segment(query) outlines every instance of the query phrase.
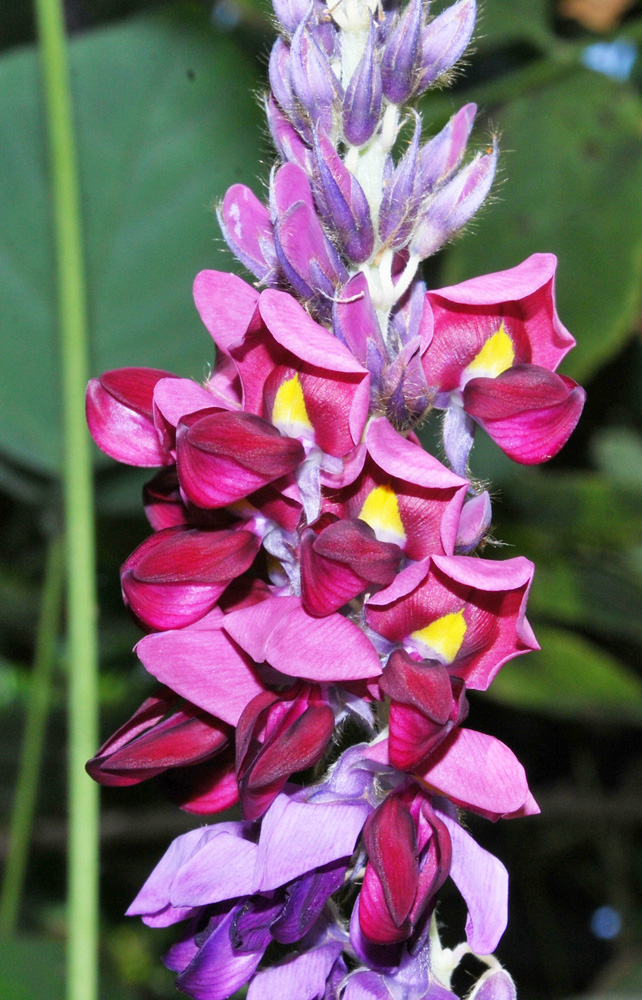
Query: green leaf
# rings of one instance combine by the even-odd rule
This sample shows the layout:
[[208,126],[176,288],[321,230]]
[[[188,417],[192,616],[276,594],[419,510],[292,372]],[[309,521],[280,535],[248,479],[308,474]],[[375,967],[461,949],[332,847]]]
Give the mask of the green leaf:
[[540,626],[536,631],[542,650],[518,659],[505,666],[493,683],[489,692],[493,697],[522,709],[541,711],[548,715],[577,718],[635,722],[642,723],[642,682],[622,664],[594,644],[568,631]]
[[548,33],[548,6],[544,0],[529,0],[529,4],[516,4],[514,0],[494,0],[485,4],[479,12],[475,36],[477,48],[493,48],[509,42],[540,39],[544,33]]
[[65,951],[61,942],[40,937],[24,937],[0,939],[0,995],[15,1000],[40,1000],[43,996],[55,1000],[63,1000],[64,992]]
[[604,428],[597,433],[592,442],[592,450],[598,465],[602,472],[613,481],[615,485],[639,495],[642,491],[642,439],[632,431],[625,428]]
[[498,202],[487,207],[472,230],[445,254],[445,284],[455,283],[475,275],[512,267],[535,251],[552,251],[560,257],[557,286],[559,313],[579,341],[564,367],[574,378],[586,378],[617,351],[631,333],[642,299],[642,103],[631,90],[591,71],[577,70],[563,79],[504,105],[492,119],[501,136],[503,184],[497,188]]
[[[642,542],[642,522],[640,518],[640,497],[633,489],[623,490],[624,483],[612,482],[595,473],[587,472],[556,472],[549,470],[521,468],[519,476],[505,486],[505,497],[519,513],[520,530],[531,533],[537,549],[529,549],[535,556],[542,542],[559,551],[570,551],[573,546],[610,549],[617,548],[627,550],[637,541]],[[627,474],[631,483],[635,474],[635,466],[632,460],[627,471],[621,470],[622,479]]]
[[[179,5],[81,36],[70,44],[86,239],[89,310],[94,372],[130,364],[164,368],[200,379],[213,359],[213,347],[194,310],[191,292],[193,278],[201,268],[231,268],[232,255],[222,253],[212,206],[230,184],[240,180],[252,184],[257,167],[261,117],[254,96],[259,80],[254,62],[231,38],[216,34],[204,18]],[[60,466],[55,284],[43,125],[39,105],[38,57],[31,49],[5,55],[0,63],[0,127],[3,137],[0,186],[7,193],[0,243],[0,294],[3,304],[3,391],[0,397],[0,450],[31,467],[54,474]]]
[[529,603],[529,613],[533,618],[537,617],[559,622],[565,625],[585,628],[598,635],[631,641],[642,645],[642,580],[628,567],[621,567],[613,556],[607,557],[599,553],[592,557],[568,557],[562,561],[547,564],[540,558]]

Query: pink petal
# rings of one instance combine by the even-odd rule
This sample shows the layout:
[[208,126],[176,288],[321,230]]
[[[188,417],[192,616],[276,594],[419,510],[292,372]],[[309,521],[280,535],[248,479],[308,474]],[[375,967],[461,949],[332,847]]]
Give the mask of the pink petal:
[[295,878],[338,859],[351,856],[371,807],[365,800],[351,801],[333,801],[320,803],[297,801],[282,792],[273,803],[262,821],[255,872],[254,892],[267,891],[285,884]]
[[86,399],[86,414],[89,430],[98,447],[111,457],[125,464],[142,467],[152,467],[173,464],[173,458],[164,448],[152,417],[152,400],[154,387],[159,380],[170,377],[172,373],[151,369],[139,369],[129,368],[105,373],[100,379],[92,379],[87,386]]
[[182,416],[218,405],[218,401],[208,389],[190,379],[172,378],[163,378],[157,384],[154,391],[154,403],[163,417],[171,427],[176,428]]
[[249,658],[232,643],[219,624],[199,622],[203,627],[163,632],[144,637],[136,647],[137,654],[148,671],[183,697],[223,721],[236,725],[243,710],[250,700],[264,690]]
[[194,301],[202,320],[220,350],[228,354],[233,347],[241,343],[251,322],[259,296],[257,291],[241,279],[235,275],[217,271],[205,270],[198,274],[194,283]]
[[533,363],[555,370],[563,358],[575,344],[575,339],[560,321],[555,308],[554,284],[557,259],[553,254],[535,253],[514,268],[477,277],[456,285],[435,290],[430,296],[463,305],[484,306],[524,300],[523,307],[532,326],[531,341]]
[[320,374],[325,371],[359,374],[365,377],[367,373],[354,356],[335,336],[314,321],[296,299],[288,293],[268,288],[261,295],[259,303],[260,314],[273,337],[280,345],[302,361],[318,369]]
[[464,408],[485,430],[510,458],[523,464],[538,464],[555,456],[567,441],[579,420],[585,401],[585,391],[572,380],[533,365],[520,365],[507,370],[496,378],[475,378],[468,382],[464,391]]
[[[381,672],[381,664],[372,643],[355,624],[337,613],[321,618],[316,618],[305,611],[299,598],[275,598],[254,607],[231,613],[225,619],[225,630],[257,660],[265,659],[274,667],[286,675],[317,681],[353,680],[378,676]],[[288,601],[286,609],[280,608],[277,602]]]
[[489,735],[467,729],[458,728],[453,730],[430,758],[428,768],[421,774],[421,780],[428,788],[446,796],[457,804],[492,819],[496,819],[520,809],[527,799],[529,791],[524,769],[510,749],[500,741]]

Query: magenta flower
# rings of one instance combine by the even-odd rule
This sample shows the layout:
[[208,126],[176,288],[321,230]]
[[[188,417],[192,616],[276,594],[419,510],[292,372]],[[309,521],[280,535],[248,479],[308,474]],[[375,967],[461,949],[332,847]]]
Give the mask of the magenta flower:
[[450,674],[465,681],[469,688],[485,691],[505,661],[539,647],[524,614],[534,568],[528,560],[518,557],[502,562],[490,562],[464,556],[436,556],[408,566],[400,573],[392,585],[369,599],[365,610],[366,620],[373,630],[393,644],[404,648],[418,658],[432,659],[444,664]]
[[[233,274],[204,270],[194,280],[195,305],[216,347],[215,368],[203,384],[154,369],[122,369],[92,380],[87,391],[87,419],[96,443],[118,461],[160,470],[144,489],[144,507],[153,532],[127,559],[120,572],[125,603],[146,634],[135,648],[144,667],[162,686],[100,749],[87,768],[102,784],[132,784],[154,777],[181,808],[201,816],[241,803],[243,820],[196,829],[175,840],[127,911],[155,927],[184,922],[183,933],[164,958],[182,991],[196,1000],[224,1000],[246,985],[248,1000],[453,1000],[451,973],[467,952],[489,957],[469,1000],[516,1000],[513,982],[491,955],[506,927],[508,875],[502,864],[474,841],[459,820],[459,808],[495,820],[538,813],[523,767],[508,747],[494,736],[464,727],[468,714],[467,688],[485,691],[506,661],[538,647],[525,612],[534,566],[522,556],[497,562],[476,557],[492,526],[490,487],[468,477],[468,458],[477,423],[517,462],[536,463],[556,455],[580,417],[584,390],[555,370],[574,341],[557,316],[554,297],[555,257],[538,253],[513,269],[431,292],[417,275],[419,264],[465,226],[489,194],[497,163],[497,139],[470,159],[465,155],[477,108],[464,106],[439,133],[425,139],[420,112],[401,107],[447,75],[468,46],[475,22],[475,0],[459,0],[431,19],[422,0],[375,9],[362,0],[326,7],[318,0],[273,0],[282,33],[271,52],[266,115],[281,160],[271,172],[267,205],[239,183],[227,190],[217,213],[227,245],[259,284],[255,288]],[[434,918],[440,887],[452,877],[467,905],[466,943],[442,949]],[[424,449],[416,432],[434,408],[444,410],[443,441],[448,468]],[[400,152],[400,128],[409,120],[413,134]]]
[[365,438],[367,453],[361,452],[362,467],[357,475],[353,466],[351,476],[354,480],[342,489],[334,490],[329,486],[324,492],[323,509],[340,517],[359,518],[371,527],[379,541],[396,544],[409,559],[419,560],[433,554],[453,554],[461,511],[468,484],[423,450],[417,443],[408,440],[394,430],[386,420],[380,418],[369,423]]
[[427,382],[432,389],[435,405],[448,410],[444,432],[445,447],[455,470],[463,470],[472,441],[472,426],[466,416],[478,422],[510,457],[527,464],[542,462],[554,456],[568,439],[580,416],[584,401],[584,391],[572,380],[553,373],[575,342],[558,317],[554,297],[555,257],[550,254],[536,254],[514,268],[427,293],[421,331],[426,348],[422,361]]
[[164,528],[141,544],[128,558],[121,569],[121,582],[125,603],[139,621],[153,629],[174,629],[193,623],[212,609],[230,582],[250,567],[260,547],[260,540],[252,533],[242,528],[205,531],[185,526]]

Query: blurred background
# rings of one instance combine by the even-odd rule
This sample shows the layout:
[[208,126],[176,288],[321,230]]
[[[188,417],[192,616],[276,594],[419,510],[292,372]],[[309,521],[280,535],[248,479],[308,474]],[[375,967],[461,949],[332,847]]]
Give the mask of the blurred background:
[[[473,726],[505,740],[524,763],[543,816],[494,826],[472,816],[470,826],[482,845],[503,859],[511,875],[511,922],[497,954],[515,976],[521,1000],[589,996],[600,1000],[642,997],[642,150],[642,3],[617,0],[485,0],[465,75],[420,103],[428,135],[468,100],[481,107],[474,137],[481,148],[497,130],[503,157],[493,199],[463,238],[431,260],[425,277],[433,287],[515,265],[536,250],[558,254],[558,308],[579,343],[561,370],[586,385],[589,399],[580,426],[560,456],[543,469],[514,466],[480,433],[472,460],[473,472],[492,483],[499,556],[526,555],[538,565],[529,614],[543,650],[507,664],[488,694],[470,697]],[[218,234],[213,206],[229,184],[242,180],[261,196],[272,159],[258,102],[273,33],[266,0],[152,4],[144,0],[70,0],[66,3],[82,188],[93,372],[129,365],[153,366],[200,379],[213,361],[211,342],[191,302],[191,282],[200,268],[234,268]],[[4,860],[43,595],[43,571],[48,543],[61,526],[59,381],[56,332],[56,291],[45,135],[32,11],[27,0],[4,0],[0,6],[0,328],[0,855]],[[158,961],[175,932],[152,931],[121,915],[172,837],[199,822],[181,813],[151,783],[102,792],[102,998],[113,1000],[160,1000],[174,996],[173,976]],[[37,806],[16,936],[0,940],[0,996],[20,1000],[63,998],[65,918],[65,622],[59,622]],[[153,686],[130,650],[139,636],[120,603],[118,565],[149,532],[139,500],[144,473],[118,466],[96,452],[101,666],[101,728],[104,738],[127,718]],[[440,909],[449,945],[463,936],[464,906],[446,891]]]

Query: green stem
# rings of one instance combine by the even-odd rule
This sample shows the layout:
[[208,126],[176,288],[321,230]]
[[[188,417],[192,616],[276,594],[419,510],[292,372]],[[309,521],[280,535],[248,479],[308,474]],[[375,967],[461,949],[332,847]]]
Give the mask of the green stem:
[[84,415],[84,394],[88,369],[87,327],[79,191],[64,23],[61,0],[36,0],[50,149],[52,195],[58,271],[60,342],[65,452],[64,461],[68,629],[69,696],[69,761],[68,963],[67,1000],[95,1000],[97,989],[98,928],[98,788],[85,775],[84,763],[95,751],[97,740],[97,661],[95,552],[91,456]]
[[36,639],[36,644],[21,754],[10,827],[8,849],[0,897],[0,936],[11,936],[15,931],[19,912],[36,801],[44,740],[50,704],[51,682],[61,610],[63,582],[63,555],[62,538],[52,538],[49,546]]

